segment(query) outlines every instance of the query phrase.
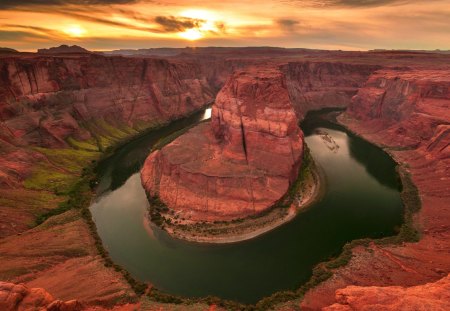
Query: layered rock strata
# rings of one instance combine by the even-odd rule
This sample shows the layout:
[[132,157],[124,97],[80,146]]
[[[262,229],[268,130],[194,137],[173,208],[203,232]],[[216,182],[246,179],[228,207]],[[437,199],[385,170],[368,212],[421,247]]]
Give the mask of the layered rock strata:
[[287,191],[291,183],[296,180],[303,153],[303,135],[298,125],[298,120],[290,100],[283,74],[275,69],[258,68],[258,70],[239,71],[232,75],[219,93],[213,106],[211,123],[204,123],[192,129],[162,149],[154,152],[148,157],[141,172],[142,182],[150,196],[157,196],[171,209],[186,218],[199,221],[229,220],[257,214],[267,209],[277,202]]
[[345,108],[350,103],[352,98],[364,84],[370,75],[377,70],[381,69],[381,66],[369,64],[354,64],[338,62],[308,61],[303,62],[290,62],[282,66],[281,69],[285,74],[289,93],[297,113],[302,118],[308,111],[331,107],[338,107]]
[[434,283],[429,283],[422,285],[407,287],[396,286],[380,287],[371,287],[349,286],[336,292],[336,303],[330,306],[323,308],[322,311],[368,311],[372,310],[397,311],[407,311],[411,310],[420,311],[429,311],[427,310],[441,311],[450,310],[450,275]]
[[16,310],[20,311],[33,310],[67,311],[79,311],[84,309],[78,301],[72,300],[66,302],[54,299],[48,292],[41,288],[29,288],[22,284],[15,284],[0,281],[0,310],[11,311]]
[[415,243],[406,243],[402,245],[384,246],[371,245],[368,250],[358,248],[353,251],[353,258],[347,266],[336,270],[333,278],[321,284],[307,293],[302,304],[303,310],[316,310],[333,303],[336,290],[351,285],[361,286],[358,292],[369,294],[374,290],[365,286],[391,286],[395,285],[412,286],[435,281],[450,273],[450,205],[450,178],[450,70],[401,69],[403,70],[382,70],[372,75],[353,99],[345,114],[339,117],[339,121],[363,137],[381,146],[388,151],[411,177],[419,192],[422,207],[419,214],[415,216],[414,222],[420,233],[420,240]]

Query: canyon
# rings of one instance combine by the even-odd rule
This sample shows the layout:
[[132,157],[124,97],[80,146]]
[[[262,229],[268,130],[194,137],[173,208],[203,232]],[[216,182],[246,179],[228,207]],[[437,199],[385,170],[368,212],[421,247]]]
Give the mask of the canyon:
[[[412,287],[428,283],[448,294],[445,278],[450,270],[449,168],[450,164],[450,78],[449,57],[438,53],[380,52],[272,51],[265,53],[264,48],[251,52],[232,49],[181,54],[169,57],[78,55],[38,55],[31,53],[8,54],[0,56],[0,261],[0,280],[15,283],[23,283],[30,288],[43,288],[58,300],[67,301],[75,299],[85,306],[106,308],[143,303],[123,274],[106,262],[99,252],[98,243],[82,208],[61,209],[61,204],[72,198],[73,185],[87,174],[85,170],[116,145],[141,133],[187,115],[215,101],[211,124],[203,123],[150,156],[141,175],[145,183],[151,175],[158,178],[164,189],[157,191],[163,201],[172,202],[176,174],[192,182],[184,191],[186,200],[175,203],[182,209],[194,202],[203,207],[191,217],[211,220],[235,218],[236,212],[250,215],[271,205],[286,191],[300,162],[302,146],[298,141],[289,157],[290,136],[302,137],[297,122],[310,110],[336,106],[347,109],[337,120],[359,135],[385,149],[411,177],[419,192],[422,208],[412,216],[414,225],[420,233],[420,239],[396,244],[359,246],[354,248],[349,264],[332,270],[333,276],[309,290],[302,299],[293,300],[273,308],[319,310],[335,303],[336,292],[339,297],[358,295],[358,305],[370,305],[381,291],[374,293],[373,286],[383,287],[393,295],[403,295],[414,290],[388,289],[392,286]],[[256,186],[253,190],[256,206],[248,206],[248,188],[240,187],[233,197],[215,196],[215,205],[221,213],[211,213],[206,198],[221,191],[204,186],[231,171],[234,178],[245,180],[255,177],[262,186],[268,182],[271,170],[281,170],[283,174],[275,179],[269,193]],[[267,167],[265,148],[271,148],[281,167]],[[212,166],[196,167],[191,154],[197,149],[203,151],[196,156]],[[250,167],[263,170],[264,174],[241,171],[248,161]],[[236,199],[236,210],[227,211],[222,207]],[[153,171],[151,161],[157,161],[162,171]],[[49,215],[36,226],[36,219],[45,214]],[[350,285],[358,285],[357,289],[340,290]],[[208,309],[207,303],[190,305]],[[206,188],[208,195],[198,193]],[[233,167],[218,165],[219,161]],[[223,189],[236,186],[225,184]],[[166,309],[177,308],[169,304]]]

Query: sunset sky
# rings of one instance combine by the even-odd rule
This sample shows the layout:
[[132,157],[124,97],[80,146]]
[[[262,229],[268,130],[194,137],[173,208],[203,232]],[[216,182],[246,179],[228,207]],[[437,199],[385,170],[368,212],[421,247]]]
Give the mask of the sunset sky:
[[29,51],[62,44],[77,44],[92,50],[107,50],[123,48],[176,47],[195,46],[269,46],[356,50],[364,50],[377,48],[398,49],[450,49],[450,0],[270,0],[250,1],[246,0],[196,1],[171,0],[167,1],[151,0],[0,0],[0,47],[9,47],[24,51]]

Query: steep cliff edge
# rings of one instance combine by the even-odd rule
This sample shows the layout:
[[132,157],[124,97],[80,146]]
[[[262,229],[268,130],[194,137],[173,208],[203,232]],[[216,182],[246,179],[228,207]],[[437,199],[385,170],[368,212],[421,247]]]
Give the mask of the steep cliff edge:
[[[0,59],[0,237],[0,279],[17,283],[24,282],[29,287],[43,287],[56,298],[65,300],[76,299],[95,304],[124,303],[134,296],[133,291],[121,274],[106,266],[95,246],[100,241],[95,241],[85,221],[75,209],[51,218],[36,228],[29,230],[38,215],[57,207],[66,197],[59,184],[77,181],[81,175],[81,170],[100,155],[99,150],[104,149],[146,128],[160,124],[189,112],[188,97],[195,98],[188,94],[206,91],[199,100],[211,100],[230,72],[251,63],[258,66],[270,63],[276,68],[287,61],[271,58],[255,61],[251,55],[244,60],[233,59],[223,61],[217,58],[172,60],[91,56],[14,56],[10,54]],[[402,147],[403,142],[395,139],[396,119],[385,122],[372,117],[365,119],[363,112],[357,119],[349,114],[344,121],[351,129],[380,144],[396,146],[389,150],[400,162],[409,163],[411,173],[421,192],[423,208],[418,216],[422,229],[422,240],[418,243],[407,243],[401,247],[370,247],[368,251],[357,249],[350,265],[337,271],[334,277],[306,296],[305,310],[317,310],[317,302],[321,302],[320,307],[333,303],[336,289],[352,284],[363,285],[416,285],[442,278],[450,269],[449,258],[450,249],[448,197],[445,192],[448,187],[448,104],[439,108],[433,98],[430,105],[410,106],[411,110],[419,109],[420,113],[407,115],[399,121],[409,134],[403,137],[409,147]],[[287,88],[299,118],[312,108],[333,107],[335,97],[344,106],[365,82],[372,71],[379,69],[379,65],[357,65],[362,63],[416,66],[440,68],[448,65],[448,57],[425,53],[419,60],[405,52],[400,60],[391,55],[378,59],[375,54],[361,53],[356,58],[344,60],[344,65],[329,57],[316,56],[314,61],[290,60],[290,74],[285,71]],[[429,132],[417,146],[417,135],[422,131],[417,122],[411,129],[409,120],[423,121]],[[427,79],[427,71],[404,71],[404,75],[415,73],[417,79]],[[402,79],[397,71],[390,70],[389,84]],[[37,180],[42,187],[37,188],[28,181],[43,175],[47,178]],[[60,176],[71,175],[71,180],[56,181]],[[431,115],[434,122],[427,119],[421,120],[422,115]],[[368,107],[373,103],[360,101]],[[445,122],[439,121],[443,116],[447,118]],[[382,73],[371,76],[371,80]],[[439,75],[445,71],[435,71]]]
[[382,66],[366,64],[356,64],[337,62],[309,61],[303,62],[290,62],[280,67],[286,76],[287,86],[288,90],[296,111],[301,119],[309,110],[316,110],[329,107],[340,107],[345,108],[351,101],[351,99],[372,73],[381,68]]
[[211,100],[214,94],[200,70],[198,65],[174,62],[158,59],[142,59],[91,55],[72,57],[40,57],[4,58],[0,59],[1,80],[0,93],[0,118],[3,128],[0,138],[3,142],[17,146],[68,147],[67,139],[85,140],[94,139],[96,131],[91,129],[94,125],[101,128],[98,123],[106,122],[114,126],[126,126],[138,128],[146,125],[159,124],[188,114]]
[[413,223],[420,232],[420,240],[415,243],[405,243],[401,245],[385,246],[372,244],[366,249],[358,248],[353,251],[353,257],[348,265],[335,271],[335,276],[308,292],[302,304],[304,310],[316,310],[334,302],[335,290],[351,285],[363,286],[360,290],[370,292],[370,288],[364,289],[365,286],[412,286],[438,280],[450,272],[450,208],[449,204],[450,174],[450,70],[412,70],[381,70],[373,74],[359,91],[345,113],[339,117],[339,121],[361,136],[381,146],[392,155],[406,173],[410,175],[419,192],[422,208],[414,218]]
[[162,149],[151,154],[147,159],[141,172],[142,183],[150,196],[157,196],[171,209],[184,218],[199,221],[231,220],[257,214],[269,208],[286,193],[291,183],[296,179],[303,152],[303,135],[297,124],[298,120],[292,106],[282,73],[273,69],[258,68],[258,70],[240,71],[232,75],[219,93],[213,106],[211,124],[205,123],[192,129]]

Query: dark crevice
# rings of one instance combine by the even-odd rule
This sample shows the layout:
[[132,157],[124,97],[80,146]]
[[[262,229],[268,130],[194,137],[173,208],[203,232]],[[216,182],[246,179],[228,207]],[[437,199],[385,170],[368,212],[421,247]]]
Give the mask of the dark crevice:
[[241,127],[242,137],[242,143],[245,156],[245,158],[248,165],[248,163],[247,150],[245,134],[244,128],[242,120],[242,116],[241,118],[240,127]]

